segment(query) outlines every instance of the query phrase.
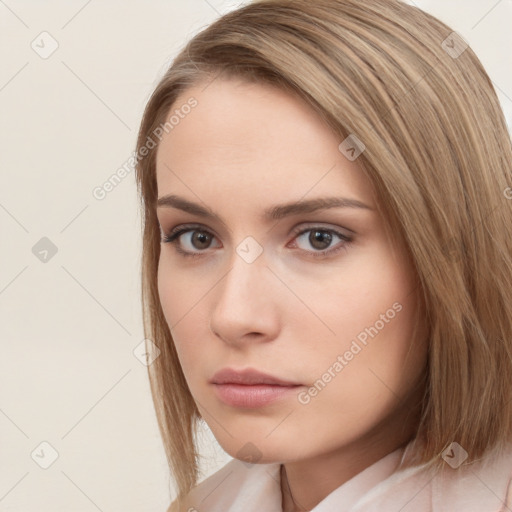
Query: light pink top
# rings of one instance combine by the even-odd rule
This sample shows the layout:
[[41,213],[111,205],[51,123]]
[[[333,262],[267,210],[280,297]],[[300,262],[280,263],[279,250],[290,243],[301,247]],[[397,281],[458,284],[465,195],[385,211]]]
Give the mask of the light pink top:
[[[423,470],[424,466],[417,466],[407,469],[399,469],[402,463],[411,453],[411,442],[405,447],[400,448],[379,460],[340,486],[323,499],[311,512],[512,512],[512,443],[505,452],[492,455],[471,464],[463,464],[454,469],[447,463],[435,477]],[[203,481],[191,491],[188,497],[186,512],[282,512],[282,500],[279,463],[267,464],[251,464],[234,459]]]

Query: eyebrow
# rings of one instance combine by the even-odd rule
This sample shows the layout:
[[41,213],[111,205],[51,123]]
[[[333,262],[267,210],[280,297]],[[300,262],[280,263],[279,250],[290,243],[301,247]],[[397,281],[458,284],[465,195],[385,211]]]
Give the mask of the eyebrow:
[[[306,213],[311,213],[320,210],[335,208],[350,208],[371,210],[375,209],[360,201],[355,199],[340,197],[320,197],[314,199],[297,201],[283,204],[275,205],[266,209],[263,213],[262,220],[267,221],[272,221],[279,220],[286,217]],[[222,221],[211,209],[183,198],[176,195],[165,195],[157,199],[157,208],[167,207],[174,208],[208,219]]]

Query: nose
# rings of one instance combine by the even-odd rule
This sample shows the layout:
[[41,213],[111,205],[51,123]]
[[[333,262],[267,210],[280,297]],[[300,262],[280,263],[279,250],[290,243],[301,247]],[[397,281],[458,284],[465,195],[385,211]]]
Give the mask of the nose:
[[263,254],[250,264],[237,254],[233,255],[231,268],[217,286],[210,322],[211,331],[226,343],[235,346],[245,345],[248,341],[257,342],[267,342],[276,338],[280,328],[280,292],[279,288],[280,282],[268,268]]

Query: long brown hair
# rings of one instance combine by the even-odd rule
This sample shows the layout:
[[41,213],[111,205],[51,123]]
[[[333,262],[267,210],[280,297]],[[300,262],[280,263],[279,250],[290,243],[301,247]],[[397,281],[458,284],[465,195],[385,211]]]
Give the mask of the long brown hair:
[[416,270],[429,328],[428,382],[416,438],[424,440],[419,461],[438,468],[443,462],[439,455],[454,440],[469,453],[469,460],[475,460],[495,449],[501,450],[512,437],[512,209],[512,201],[506,193],[512,185],[512,144],[494,87],[476,55],[451,28],[420,9],[392,0],[260,0],[224,15],[188,42],[156,87],[146,107],[138,135],[136,176],[143,212],[142,295],[145,334],[162,352],[148,368],[153,400],[170,467],[181,499],[198,481],[198,462],[195,433],[199,412],[189,391],[158,296],[157,273],[160,250],[160,235],[156,214],[157,193],[155,159],[159,135],[173,127],[167,119],[179,96],[185,98],[188,87],[223,74],[271,84],[299,95],[326,120],[341,140],[354,133],[367,147],[358,159],[376,189],[386,219],[407,246]]

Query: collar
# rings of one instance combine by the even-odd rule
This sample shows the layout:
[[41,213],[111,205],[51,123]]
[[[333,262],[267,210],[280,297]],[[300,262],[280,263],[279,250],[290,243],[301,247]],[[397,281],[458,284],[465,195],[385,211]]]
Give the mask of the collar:
[[[413,440],[406,445],[392,452],[359,473],[326,496],[311,512],[422,512],[441,512],[447,510],[454,512],[474,512],[491,511],[502,512],[512,509],[512,443],[505,452],[496,453],[472,464],[453,469],[447,465],[440,473],[434,475],[424,470],[424,464],[401,470],[404,461],[413,454]],[[281,477],[281,463],[251,464],[234,458],[215,473],[203,481],[189,493],[186,511],[215,512],[239,511],[250,512],[282,512]]]

